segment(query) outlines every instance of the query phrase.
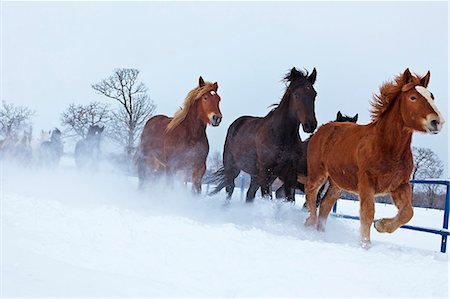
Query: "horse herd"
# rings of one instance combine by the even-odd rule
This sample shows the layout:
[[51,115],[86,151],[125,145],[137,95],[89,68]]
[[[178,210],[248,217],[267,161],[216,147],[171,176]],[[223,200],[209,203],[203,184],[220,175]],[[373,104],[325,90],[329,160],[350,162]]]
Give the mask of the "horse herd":
[[[19,139],[15,134],[10,134],[0,142],[0,158],[6,160],[15,161],[24,166],[29,166],[33,164],[48,168],[54,168],[59,165],[60,160],[64,152],[64,144],[62,140],[62,133],[57,127],[51,131],[47,132],[42,129],[40,139],[33,142],[31,135],[31,131],[24,131],[22,138]],[[86,137],[80,140],[76,144],[74,154],[75,161],[78,168],[91,168],[95,167],[99,159],[100,143],[100,138],[104,128],[98,125],[90,125],[87,131]]]
[[[317,127],[315,112],[315,100],[317,93],[314,87],[317,74],[316,68],[310,73],[293,68],[284,78],[287,88],[280,102],[264,117],[243,116],[235,120],[228,129],[223,152],[223,167],[216,172],[212,180],[217,186],[212,194],[226,188],[227,198],[231,198],[235,186],[234,181],[241,171],[249,173],[251,180],[246,199],[252,202],[259,187],[263,197],[271,197],[271,185],[278,177],[284,184],[276,193],[278,197],[284,196],[289,202],[294,200],[295,188],[304,189],[306,196],[306,205],[309,212],[305,225],[324,231],[327,218],[334,204],[344,190],[358,194],[360,199],[361,245],[366,248],[370,247],[370,227],[374,219],[374,195],[390,194],[398,210],[396,217],[380,219],[374,223],[378,232],[392,232],[410,220],[413,215],[411,186],[409,180],[413,165],[411,146],[412,132],[417,131],[436,135],[442,128],[444,120],[434,102],[434,96],[427,88],[430,77],[430,71],[424,77],[413,74],[407,69],[392,81],[382,84],[379,95],[375,96],[371,104],[372,121],[364,126],[356,124],[357,117],[337,120],[321,126],[309,139],[302,141],[299,134],[300,125],[305,133],[313,133]],[[206,131],[206,125],[218,126],[223,118],[219,106],[218,84],[204,81],[200,76],[198,86],[189,92],[180,110],[172,117],[157,115],[148,120],[143,130],[138,150],[135,157],[140,187],[144,186],[161,175],[171,177],[180,170],[192,178],[193,192],[200,193],[209,147]],[[329,185],[323,198],[318,198],[319,190]]]

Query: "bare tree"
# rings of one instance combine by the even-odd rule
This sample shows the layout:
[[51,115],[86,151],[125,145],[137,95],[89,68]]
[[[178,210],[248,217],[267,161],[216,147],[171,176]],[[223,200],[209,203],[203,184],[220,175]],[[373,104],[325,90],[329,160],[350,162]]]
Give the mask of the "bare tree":
[[[412,179],[434,179],[439,178],[442,176],[444,169],[443,163],[433,151],[429,148],[413,147],[413,155],[414,163],[413,170],[411,176]],[[421,186],[426,193],[429,199],[429,203],[432,205],[438,193],[439,185],[429,184]]]
[[87,131],[91,125],[96,125],[105,126],[110,120],[110,108],[108,104],[99,102],[92,102],[86,105],[75,105],[74,103],[70,104],[66,111],[61,114],[61,122],[65,129],[65,134],[67,135],[78,136],[85,139]]
[[147,94],[147,88],[143,83],[138,81],[139,70],[128,68],[121,68],[114,71],[113,75],[91,86],[93,89],[107,97],[115,100],[119,102],[119,108],[111,113],[111,129],[107,130],[109,136],[119,144],[125,147],[126,152],[129,158],[132,156],[139,134],[146,122],[151,116],[155,110],[156,106]]
[[9,137],[13,135],[18,135],[20,130],[24,129],[24,127],[29,126],[29,122],[31,118],[34,114],[34,111],[27,107],[21,106],[17,106],[12,103],[8,103],[3,100],[0,110],[0,133],[4,138]]

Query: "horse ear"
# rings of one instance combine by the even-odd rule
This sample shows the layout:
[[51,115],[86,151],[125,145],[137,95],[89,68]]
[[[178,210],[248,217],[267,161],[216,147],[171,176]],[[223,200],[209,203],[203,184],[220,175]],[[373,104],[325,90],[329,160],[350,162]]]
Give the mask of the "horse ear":
[[337,117],[337,120],[341,119],[343,117],[340,111],[338,111],[337,115],[336,119]]
[[430,78],[430,72],[429,69],[427,73],[420,81],[420,85],[421,85],[426,88],[428,86]]
[[204,80],[203,79],[201,75],[199,78],[199,87],[203,87],[205,84]]
[[410,71],[408,67],[404,72],[403,75],[403,79],[405,83],[409,83],[411,80],[411,78],[412,76]]
[[314,84],[316,80],[317,74],[316,68],[315,67],[310,75],[309,75],[308,79],[312,85],[313,84]]
[[218,88],[218,83],[216,82],[214,82],[213,86],[215,91],[217,92]]
[[358,119],[358,112],[353,118],[354,122],[356,123]]

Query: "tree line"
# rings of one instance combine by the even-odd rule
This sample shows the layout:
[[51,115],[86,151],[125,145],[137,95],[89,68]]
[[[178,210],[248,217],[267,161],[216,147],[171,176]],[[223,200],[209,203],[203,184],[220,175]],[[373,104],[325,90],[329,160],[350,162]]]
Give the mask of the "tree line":
[[[131,68],[120,68],[114,70],[112,75],[90,86],[97,93],[106,97],[110,102],[93,101],[87,104],[80,104],[72,103],[61,114],[60,123],[64,129],[63,133],[66,138],[85,138],[89,127],[95,125],[104,126],[107,137],[123,149],[129,159],[132,157],[141,131],[146,122],[154,113],[156,105],[148,94],[148,89],[143,82],[139,81],[139,70]],[[31,120],[35,112],[27,107],[19,106],[3,101],[0,111],[0,135],[9,140],[18,137],[22,131],[31,132]]]

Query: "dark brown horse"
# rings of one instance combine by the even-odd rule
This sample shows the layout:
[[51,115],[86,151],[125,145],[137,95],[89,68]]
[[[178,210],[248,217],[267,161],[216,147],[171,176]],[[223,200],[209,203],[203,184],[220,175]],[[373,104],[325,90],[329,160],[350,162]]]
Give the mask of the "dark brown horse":
[[[441,130],[444,120],[435,104],[433,94],[426,89],[429,83],[430,71],[423,77],[412,75],[407,68],[403,73],[396,77],[394,81],[383,84],[380,89],[380,95],[375,96],[372,106],[372,122],[366,125],[359,125],[351,123],[329,123],[320,127],[310,140],[308,147],[308,174],[306,188],[306,196],[307,206],[310,214],[306,221],[306,226],[316,226],[320,230],[324,230],[327,217],[342,190],[358,193],[360,199],[361,243],[363,247],[370,247],[370,227],[374,217],[374,196],[380,194],[390,194],[399,211],[394,218],[384,218],[374,223],[377,231],[391,233],[411,219],[413,215],[411,186],[409,180],[413,165],[413,160],[410,146],[413,132],[416,131],[436,134]],[[330,184],[324,199],[321,203],[317,222],[315,202],[318,190],[327,179]]]
[[274,178],[279,177],[285,182],[285,190],[288,200],[293,200],[293,192],[297,179],[298,154],[297,150],[300,146],[299,127],[301,123],[305,132],[311,133],[316,129],[317,123],[314,110],[316,93],[313,87],[316,79],[316,69],[309,75],[294,68],[284,78],[288,85],[280,104],[264,117],[258,117],[244,116],[239,118],[232,123],[228,130],[223,152],[223,168],[217,172],[214,180],[218,185],[212,194],[218,193],[225,186],[230,199],[235,186],[234,181],[241,170],[251,175],[251,183],[247,195],[247,201],[252,201],[259,186],[264,197],[271,197],[270,185]]
[[196,193],[201,193],[201,181],[206,169],[206,161],[209,150],[209,146],[206,131],[207,123],[217,127],[221,123],[222,115],[219,108],[220,97],[217,93],[218,83],[205,82],[200,76],[198,86],[189,92],[182,107],[173,118],[162,115],[157,115],[148,120],[142,133],[136,161],[140,185],[141,186],[150,175],[158,175],[163,174],[171,176],[178,170],[184,171],[192,176],[193,189]]

